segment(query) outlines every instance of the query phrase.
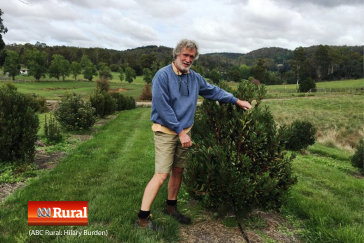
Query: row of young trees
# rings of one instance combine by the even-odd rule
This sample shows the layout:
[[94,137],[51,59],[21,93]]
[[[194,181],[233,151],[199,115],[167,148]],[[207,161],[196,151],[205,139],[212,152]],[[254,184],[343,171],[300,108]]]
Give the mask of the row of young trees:
[[[91,61],[87,55],[83,55],[80,62],[74,61],[71,63],[63,56],[59,54],[54,54],[48,66],[47,62],[46,53],[35,48],[26,51],[22,57],[17,52],[10,50],[6,50],[6,55],[2,70],[14,79],[19,73],[22,65],[26,66],[29,75],[33,76],[38,81],[47,74],[51,77],[57,78],[59,81],[60,77],[64,80],[71,74],[76,81],[79,74],[83,74],[84,79],[91,81],[97,74],[100,77],[112,78],[111,67],[106,64],[101,62],[96,65]],[[123,67],[121,66],[112,66],[113,70],[119,72],[119,77],[121,81],[125,79],[129,83],[133,81],[136,77],[136,73],[134,69],[128,66]]]
[[[46,104],[44,98],[33,95],[25,94],[18,92],[15,86],[11,84],[0,85],[0,163],[17,162],[21,163],[33,161],[35,153],[35,142],[39,139],[38,135],[39,123],[38,113],[46,112]],[[98,117],[104,117],[118,111],[132,109],[136,107],[135,100],[131,97],[126,97],[119,93],[108,93],[107,79],[97,81],[97,87],[87,100],[83,99],[80,95],[73,93],[63,97],[58,107],[50,117],[45,119],[44,125],[45,139],[46,143],[55,143],[62,140],[62,131],[68,131],[87,130],[93,125]]]

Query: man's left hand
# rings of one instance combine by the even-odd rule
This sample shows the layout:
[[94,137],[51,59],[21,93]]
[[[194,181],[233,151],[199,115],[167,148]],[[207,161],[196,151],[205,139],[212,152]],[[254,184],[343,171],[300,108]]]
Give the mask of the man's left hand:
[[247,101],[245,101],[238,99],[236,103],[239,107],[245,110],[247,110],[252,109],[252,105]]

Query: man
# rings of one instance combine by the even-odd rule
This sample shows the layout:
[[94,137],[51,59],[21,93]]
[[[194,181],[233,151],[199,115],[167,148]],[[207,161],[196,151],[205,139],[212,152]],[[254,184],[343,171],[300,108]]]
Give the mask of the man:
[[185,165],[185,158],[188,148],[192,146],[191,135],[191,130],[196,109],[198,96],[200,95],[206,98],[223,102],[234,103],[245,110],[252,108],[249,102],[240,100],[236,98],[231,94],[221,89],[206,82],[204,78],[199,74],[190,69],[194,60],[198,58],[198,46],[194,41],[188,40],[181,40],[173,51],[174,61],[170,64],[160,69],[155,75],[152,82],[152,106],[151,119],[153,122],[152,130],[154,131],[155,155],[155,174],[146,186],[143,197],[140,211],[138,214],[138,225],[141,227],[153,228],[150,216],[150,208],[161,186],[171,172],[168,184],[168,196],[164,213],[173,216],[179,223],[188,224],[191,222],[190,218],[180,213],[177,209],[177,197],[181,183],[182,175]]

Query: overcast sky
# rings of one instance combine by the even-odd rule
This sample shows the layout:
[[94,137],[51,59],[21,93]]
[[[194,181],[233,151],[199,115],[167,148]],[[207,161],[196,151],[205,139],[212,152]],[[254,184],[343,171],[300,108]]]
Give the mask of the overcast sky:
[[105,0],[101,1],[91,0],[0,0],[0,7],[3,11],[3,23],[9,30],[3,37],[6,44],[19,43],[29,43],[34,44],[38,41],[51,45],[61,45],[81,47],[98,47],[119,50],[124,50],[149,45],[161,45],[173,48],[181,38],[188,38],[196,40],[200,44],[201,53],[218,52],[233,52],[244,53],[264,47],[280,47],[292,50],[299,46],[303,47],[320,44],[335,45],[364,45],[364,0],[250,0],[188,0],[184,1],[156,0]]

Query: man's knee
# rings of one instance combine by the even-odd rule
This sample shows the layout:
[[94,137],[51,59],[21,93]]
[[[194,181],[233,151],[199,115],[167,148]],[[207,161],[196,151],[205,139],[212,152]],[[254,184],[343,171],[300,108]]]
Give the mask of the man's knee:
[[168,173],[156,173],[154,176],[156,180],[157,180],[159,184],[163,184],[163,183],[168,177]]

